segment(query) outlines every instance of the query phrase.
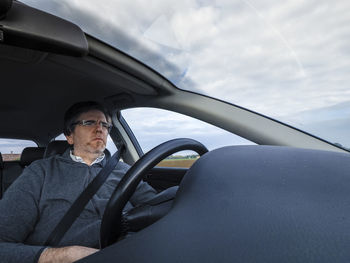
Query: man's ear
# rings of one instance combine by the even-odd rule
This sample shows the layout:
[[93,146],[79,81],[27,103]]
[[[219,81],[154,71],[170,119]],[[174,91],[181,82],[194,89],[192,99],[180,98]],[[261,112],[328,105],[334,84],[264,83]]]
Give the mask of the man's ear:
[[67,140],[68,144],[73,145],[74,144],[73,133],[69,134],[71,135],[65,135],[65,136]]

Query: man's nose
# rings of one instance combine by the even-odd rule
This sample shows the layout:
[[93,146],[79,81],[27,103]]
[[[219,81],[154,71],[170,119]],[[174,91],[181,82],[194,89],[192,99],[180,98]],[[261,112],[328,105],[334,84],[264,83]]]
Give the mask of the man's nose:
[[103,131],[102,124],[101,122],[96,122],[95,126],[97,131],[101,131],[102,132]]

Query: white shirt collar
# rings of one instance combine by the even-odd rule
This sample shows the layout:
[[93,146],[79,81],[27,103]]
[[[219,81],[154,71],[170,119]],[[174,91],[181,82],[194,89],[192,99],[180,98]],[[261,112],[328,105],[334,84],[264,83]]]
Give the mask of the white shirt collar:
[[[72,150],[70,150],[70,156],[73,161],[81,163],[88,164],[79,156],[74,155]],[[90,166],[94,165],[93,164],[101,162],[105,157],[105,154],[103,153],[93,161]]]

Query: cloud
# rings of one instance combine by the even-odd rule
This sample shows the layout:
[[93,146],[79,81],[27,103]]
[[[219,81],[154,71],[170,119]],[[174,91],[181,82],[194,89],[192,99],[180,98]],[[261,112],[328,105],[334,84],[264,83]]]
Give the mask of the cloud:
[[176,49],[181,49],[181,48],[176,38],[173,34],[173,31],[172,31],[167,19],[164,15],[160,16],[156,20],[143,34],[146,38],[148,38],[152,41],[156,42],[158,44],[170,47]]
[[350,148],[350,139],[349,135],[350,119],[350,99],[348,101],[335,105],[328,107],[306,111],[300,112],[300,113],[288,116],[284,116],[284,119],[289,123],[297,124],[297,126],[315,135],[325,139],[333,143],[339,143],[348,148]]
[[[317,2],[314,7],[308,5],[303,12],[309,14],[302,20],[285,20],[284,17],[288,17],[287,11],[295,13],[301,9],[299,4],[284,1],[279,3],[275,3],[273,7],[265,9],[263,5],[256,7],[252,3],[241,8],[238,14],[229,9],[218,9],[218,19],[213,21],[217,30],[210,37],[213,41],[207,43],[204,49],[200,49],[200,43],[195,45],[192,62],[189,72],[194,82],[198,84],[207,94],[230,100],[235,103],[276,117],[289,113],[311,109],[338,103],[344,100],[344,88],[349,80],[350,74],[338,73],[343,70],[348,71],[349,67],[349,58],[342,58],[343,52],[338,46],[340,42],[349,41],[335,21],[340,8],[326,9],[329,3],[324,1]],[[333,33],[334,29],[340,32],[330,34],[339,36],[339,40],[327,36],[328,31]],[[339,79],[343,79],[342,85],[336,85]],[[283,16],[276,16],[282,12]]]

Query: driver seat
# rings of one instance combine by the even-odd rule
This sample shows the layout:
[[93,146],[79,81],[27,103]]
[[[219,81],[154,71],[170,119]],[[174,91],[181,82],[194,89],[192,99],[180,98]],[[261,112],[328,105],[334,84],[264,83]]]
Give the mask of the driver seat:
[[66,149],[70,147],[70,146],[66,140],[54,140],[56,141],[51,141],[46,148],[46,149],[44,153],[44,158],[46,158],[59,154],[63,154],[66,150]]
[[[51,141],[46,148],[44,155],[44,158],[48,158],[55,155],[59,154],[63,154],[69,147],[71,147],[66,140],[54,140],[56,141]],[[108,149],[105,149],[104,152],[107,158],[110,158],[111,156],[111,155]]]

